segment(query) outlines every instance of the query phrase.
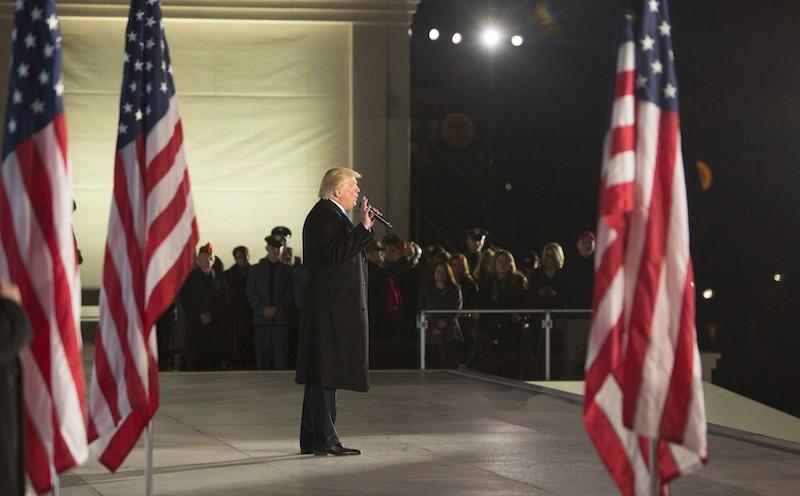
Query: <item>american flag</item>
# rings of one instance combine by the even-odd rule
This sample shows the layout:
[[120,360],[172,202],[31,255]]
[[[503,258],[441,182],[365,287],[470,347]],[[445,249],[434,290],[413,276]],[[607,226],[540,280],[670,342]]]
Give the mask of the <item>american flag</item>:
[[121,95],[113,194],[100,293],[100,317],[91,387],[89,431],[92,449],[112,472],[123,462],[158,407],[158,368],[155,323],[161,314],[173,301],[192,265],[198,235],[183,144],[182,127],[160,8],[159,0],[132,0],[125,36],[124,71]]
[[616,80],[610,128],[606,138],[601,182],[592,324],[587,356],[584,414],[585,427],[623,495],[651,494],[648,441],[656,441],[660,493],[666,494],[668,481],[702,466],[707,458],[706,427],[699,355],[696,341],[694,280],[689,250],[688,212],[680,141],[677,82],[671,40],[671,27],[666,0],[648,0],[636,16],[629,9],[624,16],[617,57]]
[[34,337],[30,346],[21,352],[24,380],[27,477],[39,494],[52,488],[54,476],[84,462],[88,456],[85,421],[85,388],[81,358],[80,311],[80,283],[76,260],[76,248],[71,228],[72,199],[71,168],[67,151],[67,135],[63,107],[63,85],[60,28],[53,1],[16,0],[14,23],[11,33],[13,58],[10,72],[0,175],[0,278],[9,279],[20,287],[24,307],[33,327]]

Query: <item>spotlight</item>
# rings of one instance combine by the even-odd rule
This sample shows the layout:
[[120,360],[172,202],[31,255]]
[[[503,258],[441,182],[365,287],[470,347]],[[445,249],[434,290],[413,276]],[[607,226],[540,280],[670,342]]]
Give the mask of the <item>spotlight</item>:
[[705,289],[702,293],[702,297],[707,300],[708,300],[712,299],[714,295],[714,291],[712,289],[708,288],[709,289]]
[[433,41],[435,41],[439,39],[440,34],[438,30],[439,29],[433,28],[429,30],[429,39]]
[[462,40],[462,35],[459,33],[457,32],[453,34],[451,40],[453,44],[459,44]]
[[515,35],[511,37],[511,44],[516,47],[522,46],[523,42],[523,37],[519,35]]
[[497,29],[493,27],[489,27],[484,30],[481,36],[481,39],[484,45],[490,49],[496,47],[499,42],[501,38],[501,33]]
[[783,274],[779,273],[775,273],[773,276],[773,280],[776,282],[782,282],[784,277]]

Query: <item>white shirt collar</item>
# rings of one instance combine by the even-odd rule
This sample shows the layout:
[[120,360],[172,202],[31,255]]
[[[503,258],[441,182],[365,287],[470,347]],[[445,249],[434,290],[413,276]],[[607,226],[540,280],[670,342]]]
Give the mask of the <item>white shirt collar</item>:
[[332,198],[327,198],[331,201],[346,215],[347,215],[347,213],[344,207],[338,202],[334,199]]

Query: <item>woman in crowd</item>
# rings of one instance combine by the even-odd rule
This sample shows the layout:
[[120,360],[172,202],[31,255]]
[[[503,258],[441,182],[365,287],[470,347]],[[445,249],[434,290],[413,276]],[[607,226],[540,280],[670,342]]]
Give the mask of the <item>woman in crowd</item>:
[[478,264],[473,273],[473,277],[479,287],[489,280],[494,271],[494,265],[495,251],[488,247],[481,252]]
[[[433,366],[447,368],[457,366],[456,355],[456,350],[463,341],[463,337],[456,313],[451,314],[432,314],[428,316],[428,327],[426,335],[429,347],[434,352],[431,357]],[[433,277],[423,288],[420,294],[419,305],[419,310],[461,310],[463,301],[461,290],[455,279],[452,269],[448,263],[440,261],[433,266]]]
[[563,249],[557,242],[546,243],[542,251],[541,266],[533,272],[530,283],[531,297],[531,304],[536,308],[555,309],[564,307],[563,282],[562,271],[565,259]]

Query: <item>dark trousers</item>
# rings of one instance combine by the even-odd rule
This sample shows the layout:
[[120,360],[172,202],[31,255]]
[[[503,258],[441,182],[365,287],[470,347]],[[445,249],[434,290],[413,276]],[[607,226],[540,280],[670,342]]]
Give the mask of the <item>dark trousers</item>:
[[335,428],[336,414],[336,389],[324,388],[318,385],[305,384],[305,388],[300,431],[300,443],[301,451],[323,450],[340,444]]
[[277,327],[256,326],[255,331],[256,362],[258,370],[283,370],[287,368],[288,362],[289,343],[288,338],[288,327]]

